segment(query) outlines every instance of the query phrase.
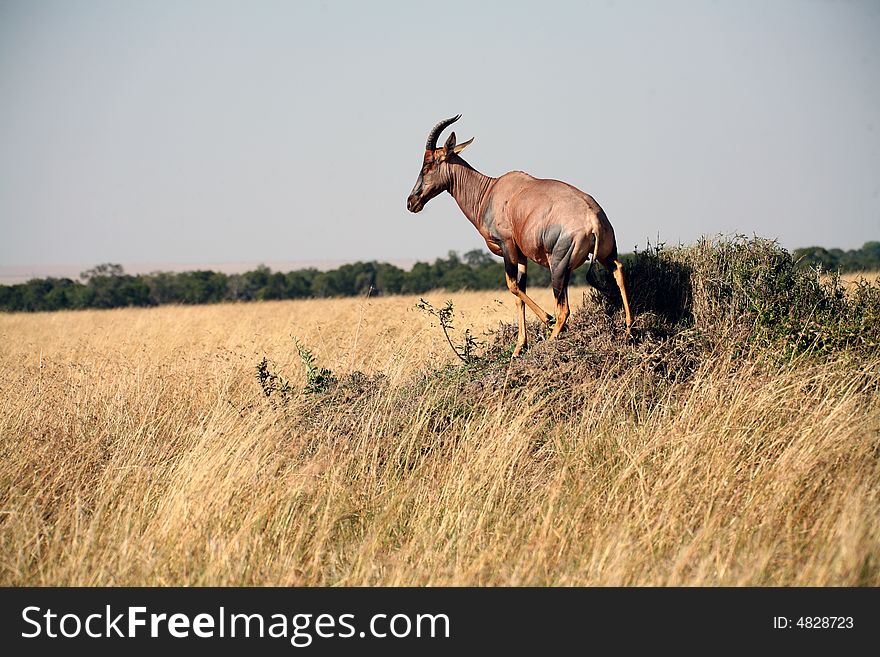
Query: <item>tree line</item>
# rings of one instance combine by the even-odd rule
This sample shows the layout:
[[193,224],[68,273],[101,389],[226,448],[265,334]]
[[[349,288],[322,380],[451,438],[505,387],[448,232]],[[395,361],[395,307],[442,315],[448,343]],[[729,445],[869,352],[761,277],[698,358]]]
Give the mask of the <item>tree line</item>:
[[[82,273],[78,280],[67,278],[44,278],[13,285],[0,285],[0,311],[49,311],[66,309],[105,308],[170,304],[202,304],[235,301],[269,300],[387,294],[421,294],[433,289],[464,290],[505,289],[504,271],[500,261],[482,250],[471,250],[461,257],[454,251],[432,263],[418,262],[408,271],[389,263],[356,262],[326,272],[313,268],[285,272],[275,272],[264,266],[238,275],[212,271],[162,272],[135,275],[127,274],[119,264],[102,264]],[[880,242],[868,242],[860,249],[847,251],[810,247],[795,250],[793,255],[802,267],[820,266],[825,270],[855,271],[880,269]],[[529,268],[529,285],[549,286],[549,270],[539,266]]]
[[831,249],[815,246],[795,249],[793,256],[801,266],[821,267],[825,271],[838,271],[845,273],[863,271],[880,271],[880,241],[868,241],[859,249],[845,251],[837,248]]
[[0,285],[0,309],[8,311],[48,311],[65,309],[106,308],[171,304],[205,304],[223,302],[333,297],[388,294],[420,294],[432,289],[471,290],[498,289],[505,287],[502,263],[484,251],[472,250],[461,257],[454,251],[432,263],[418,262],[408,271],[389,263],[377,262],[357,262],[326,271],[311,268],[285,272],[273,271],[265,265],[239,275],[213,271],[157,272],[136,275],[128,274],[119,264],[102,264],[80,274],[79,281],[68,278],[42,278],[15,285]]

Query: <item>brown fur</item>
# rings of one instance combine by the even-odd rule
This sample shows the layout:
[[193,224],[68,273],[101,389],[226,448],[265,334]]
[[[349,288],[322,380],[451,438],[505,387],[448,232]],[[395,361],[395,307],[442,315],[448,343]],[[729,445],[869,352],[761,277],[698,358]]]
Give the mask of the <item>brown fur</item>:
[[554,340],[563,329],[570,313],[567,291],[571,273],[586,262],[591,254],[611,272],[621,292],[629,333],[632,323],[622,266],[619,262],[614,231],[603,210],[591,196],[564,182],[547,179],[538,179],[519,171],[510,172],[497,178],[488,177],[476,171],[457,154],[470,142],[457,146],[453,132],[445,146],[425,152],[422,170],[406,206],[412,211],[419,212],[427,201],[443,191],[451,192],[464,213],[484,238],[490,251],[504,258],[507,286],[517,298],[519,333],[514,355],[519,355],[527,342],[525,327],[525,306],[529,307],[547,326],[553,319],[526,294],[527,264],[529,259],[550,269],[556,304],[556,321],[550,337]]

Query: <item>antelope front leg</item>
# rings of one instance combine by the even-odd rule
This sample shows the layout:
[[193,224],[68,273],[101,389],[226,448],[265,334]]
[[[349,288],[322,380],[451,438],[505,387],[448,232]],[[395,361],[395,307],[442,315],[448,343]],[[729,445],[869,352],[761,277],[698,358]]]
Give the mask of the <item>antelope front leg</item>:
[[[542,323],[549,327],[554,319],[526,294],[527,280],[527,259],[520,254],[522,261],[513,262],[509,262],[505,255],[505,272],[507,279],[509,290],[519,299],[523,301],[535,314]],[[516,245],[510,245],[508,252],[512,252]],[[513,279],[513,286],[510,284]]]
[[534,302],[529,296],[521,292],[517,296],[531,309],[542,323],[549,327],[554,318],[550,315]]
[[527,268],[528,260],[522,255],[523,260],[517,264],[517,279],[519,291],[518,297],[522,299],[524,303],[528,304],[531,309],[539,319],[546,326],[551,326],[554,318],[547,313],[530,298],[527,294]]

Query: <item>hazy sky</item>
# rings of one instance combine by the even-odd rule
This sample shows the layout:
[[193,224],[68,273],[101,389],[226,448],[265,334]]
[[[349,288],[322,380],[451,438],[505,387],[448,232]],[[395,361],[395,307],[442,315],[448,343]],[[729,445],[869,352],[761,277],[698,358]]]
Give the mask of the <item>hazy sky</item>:
[[580,2],[357,2],[0,0],[0,265],[119,262],[194,263],[230,261],[424,259],[485,246],[448,194],[433,200],[419,216],[408,213],[404,203],[418,173],[427,132],[438,120],[462,112],[455,129],[459,139],[477,138],[464,156],[476,169],[496,176],[513,169],[569,182],[594,195],[612,220],[622,252],[652,241],[689,242],[704,234],[739,232],[777,238],[787,248],[814,244],[852,248],[880,236],[880,3],[800,1]]

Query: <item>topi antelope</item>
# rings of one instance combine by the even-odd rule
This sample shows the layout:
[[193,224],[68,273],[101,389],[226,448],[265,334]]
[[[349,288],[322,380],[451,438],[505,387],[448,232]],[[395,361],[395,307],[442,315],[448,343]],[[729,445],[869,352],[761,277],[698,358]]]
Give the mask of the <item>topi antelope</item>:
[[503,257],[507,287],[517,299],[518,337],[513,355],[518,356],[527,343],[525,309],[526,305],[549,327],[553,319],[526,294],[528,259],[550,269],[552,287],[556,303],[556,317],[550,339],[556,339],[563,329],[570,313],[567,290],[571,273],[592,257],[587,273],[588,277],[594,261],[598,260],[612,273],[622,295],[628,335],[632,322],[622,268],[618,256],[614,231],[604,211],[592,197],[570,185],[556,180],[538,179],[517,170],[494,178],[479,173],[458,155],[474,140],[457,144],[454,131],[440,149],[436,140],[445,128],[459,119],[460,115],[440,122],[429,133],[421,171],[407,202],[407,209],[416,214],[429,200],[446,190],[452,195],[465,215],[482,235],[491,253]]

